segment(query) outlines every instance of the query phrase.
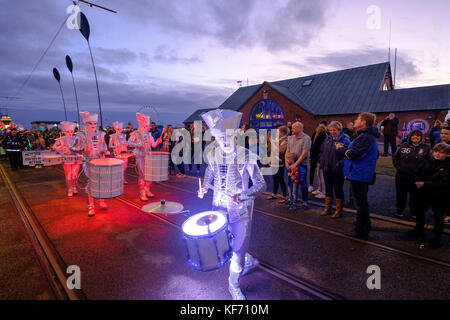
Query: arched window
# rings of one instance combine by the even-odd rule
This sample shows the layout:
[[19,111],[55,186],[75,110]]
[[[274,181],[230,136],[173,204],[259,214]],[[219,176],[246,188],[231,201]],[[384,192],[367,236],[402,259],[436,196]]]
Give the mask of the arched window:
[[260,129],[269,129],[276,128],[277,123],[284,124],[284,117],[282,109],[278,103],[274,101],[269,99],[265,99],[258,102],[253,108],[251,112],[250,121],[251,127],[257,130]]

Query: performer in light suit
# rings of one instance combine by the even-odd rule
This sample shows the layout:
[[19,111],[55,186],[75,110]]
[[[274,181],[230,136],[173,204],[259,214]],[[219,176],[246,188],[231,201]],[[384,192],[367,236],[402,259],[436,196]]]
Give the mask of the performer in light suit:
[[123,153],[127,153],[127,148],[128,144],[126,139],[126,135],[122,133],[123,126],[123,122],[113,122],[112,124],[116,132],[116,133],[111,135],[110,138],[109,144],[109,148],[113,150],[113,154],[115,157],[120,159],[124,161],[124,184],[128,184],[128,183],[125,178],[125,174],[127,167],[128,161],[128,157],[126,156],[122,156]]
[[[88,217],[95,216],[94,199],[90,194],[90,184],[89,161],[95,159],[102,158],[106,155],[110,155],[105,142],[105,132],[97,130],[97,123],[98,115],[83,111],[85,112],[80,112],[80,114],[84,123],[84,127],[83,131],[77,133],[74,137],[70,149],[75,152],[81,152],[84,156],[83,168],[88,180],[86,191],[88,198]],[[102,209],[106,209],[108,207],[103,199],[99,199],[99,205]]]
[[144,181],[145,171],[145,154],[158,146],[162,141],[163,132],[156,142],[149,131],[150,117],[147,115],[139,113],[136,113],[136,115],[139,126],[138,130],[131,133],[128,142],[128,146],[135,148],[136,164],[138,171],[139,196],[142,201],[146,201],[149,199],[146,197],[154,197],[154,194],[150,192],[151,181]]
[[63,166],[64,170],[67,189],[67,196],[71,197],[73,194],[77,195],[78,193],[77,187],[78,175],[79,169],[82,162],[76,158],[76,154],[70,150],[70,144],[73,140],[74,131],[77,123],[66,121],[61,122],[62,130],[65,135],[60,138],[56,139],[52,149],[62,154],[63,158]]
[[[266,184],[256,161],[256,155],[250,155],[248,150],[236,144],[235,135],[227,137],[228,131],[235,132],[238,127],[243,113],[230,110],[215,109],[202,115],[203,119],[210,129],[212,134],[220,146],[208,155],[209,164],[206,170],[202,189],[198,193],[199,198],[203,198],[204,194],[210,189],[214,190],[213,199],[213,210],[222,212],[228,219],[229,227],[234,239],[231,245],[233,250],[229,272],[229,292],[234,300],[246,300],[245,296],[240,289],[239,282],[240,277],[259,265],[259,261],[246,252],[249,246],[254,197],[266,190]],[[253,183],[252,188],[248,187],[250,177]]]

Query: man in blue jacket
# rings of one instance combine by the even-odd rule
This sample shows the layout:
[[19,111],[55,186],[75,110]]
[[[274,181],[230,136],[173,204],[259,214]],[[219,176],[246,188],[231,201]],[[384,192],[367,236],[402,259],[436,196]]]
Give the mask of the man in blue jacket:
[[357,136],[347,149],[341,144],[336,144],[336,148],[345,155],[344,166],[344,177],[350,181],[357,210],[357,217],[355,231],[351,236],[367,240],[371,227],[367,194],[368,192],[368,186],[374,182],[375,174],[375,169],[378,156],[378,142],[377,140],[380,135],[375,124],[376,118],[375,114],[369,113],[361,113],[355,121],[354,126],[357,131]]

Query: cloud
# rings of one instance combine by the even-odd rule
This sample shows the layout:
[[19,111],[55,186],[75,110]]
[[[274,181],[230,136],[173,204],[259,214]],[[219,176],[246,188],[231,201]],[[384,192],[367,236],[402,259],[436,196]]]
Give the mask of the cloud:
[[177,0],[162,1],[130,2],[125,5],[119,2],[112,1],[111,5],[117,6],[121,13],[138,21],[143,24],[156,24],[165,32],[176,33],[193,37],[206,37],[216,41],[229,48],[262,46],[268,50],[274,52],[299,46],[307,46],[325,25],[328,18],[335,11],[334,2],[327,0],[312,1],[308,0],[286,0],[282,1],[262,0],[257,1],[247,0],[221,0],[212,1],[202,0],[182,2]]
[[173,49],[171,49],[167,46],[165,45],[161,45],[156,48],[153,56],[153,60],[156,62],[166,63],[173,64],[179,63],[184,64],[188,64],[204,62],[198,57],[194,56],[187,58],[183,57],[179,57],[177,52]]

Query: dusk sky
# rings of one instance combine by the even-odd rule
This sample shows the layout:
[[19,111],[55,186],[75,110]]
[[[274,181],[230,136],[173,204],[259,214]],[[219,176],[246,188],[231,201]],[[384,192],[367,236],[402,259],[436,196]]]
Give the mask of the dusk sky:
[[[158,124],[179,124],[196,109],[217,107],[239,87],[238,81],[251,85],[388,61],[389,27],[391,23],[391,63],[394,59],[394,48],[398,48],[396,75],[396,88],[450,84],[450,0],[413,1],[297,0],[222,0],[145,0],[135,1],[113,0],[92,0],[91,2],[116,10],[117,14],[79,3],[81,10],[88,18],[91,30],[90,41],[97,70],[105,126],[116,120],[136,123],[135,114],[142,106],[153,106],[147,111]],[[77,118],[74,92],[70,74],[65,64],[65,56],[70,55],[73,62],[80,109],[98,113],[97,91],[87,43],[78,30],[71,30],[65,25],[25,86],[19,90],[67,16],[66,10],[73,2],[68,0],[1,0],[0,18],[0,108],[6,108],[14,121],[27,127],[33,120],[64,120],[62,101],[58,85],[51,72],[54,67],[59,69],[69,117],[74,122]],[[379,10],[379,27],[373,10],[366,11],[375,4]],[[19,97],[9,101],[4,97]]]

